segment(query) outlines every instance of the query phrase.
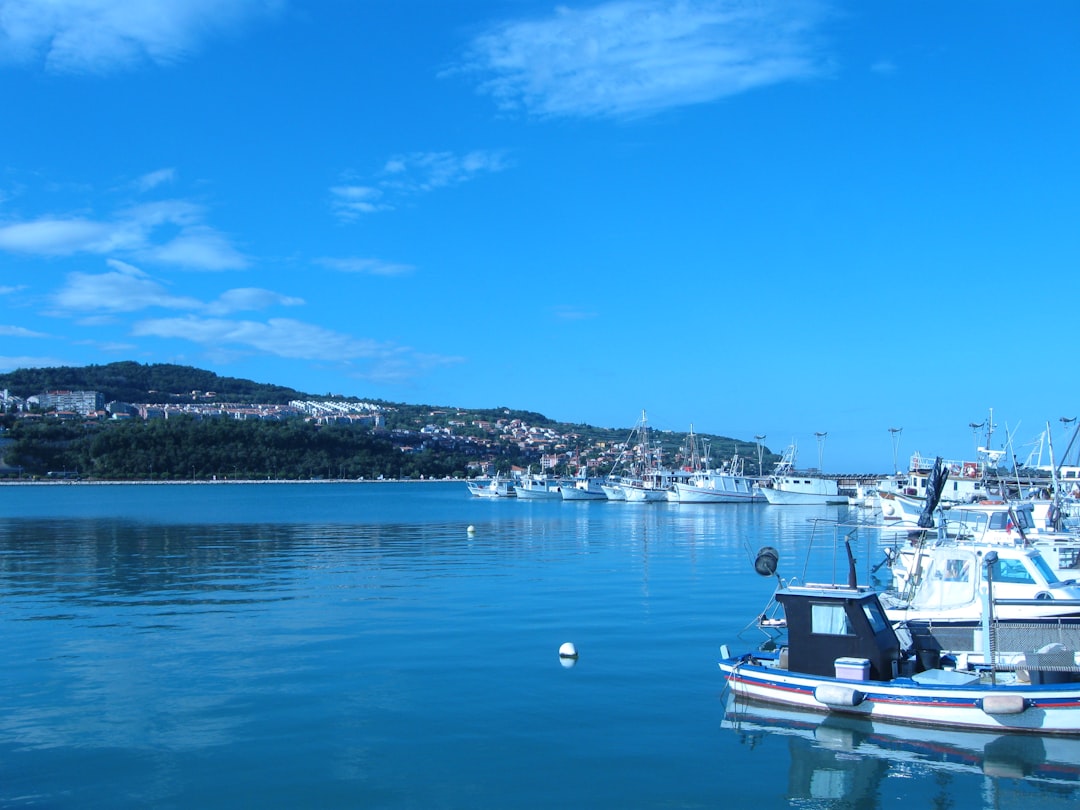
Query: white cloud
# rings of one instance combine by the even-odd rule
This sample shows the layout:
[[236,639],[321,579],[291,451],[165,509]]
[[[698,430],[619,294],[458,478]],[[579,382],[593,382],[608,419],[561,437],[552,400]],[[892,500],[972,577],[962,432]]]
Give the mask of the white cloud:
[[76,365],[69,361],[53,357],[39,356],[8,356],[0,355],[0,372],[7,372],[23,368],[46,368]]
[[160,245],[150,246],[140,252],[140,256],[147,260],[177,266],[207,270],[218,270],[241,269],[247,266],[248,260],[231,246],[226,238],[207,226],[186,227],[178,237]]
[[61,311],[107,313],[132,312],[152,307],[195,310],[204,306],[198,299],[170,294],[165,286],[153,280],[141,270],[118,260],[108,260],[113,271],[95,275],[79,272],[69,273],[64,286],[53,296],[53,302]]
[[141,192],[147,192],[163,184],[170,183],[175,179],[176,175],[175,169],[171,168],[165,168],[148,173],[136,179],[134,185],[137,190]]
[[0,0],[0,60],[22,63],[41,63],[47,71],[63,73],[105,73],[148,62],[163,65],[174,63],[192,54],[207,36],[232,29],[252,19],[273,14],[283,6],[285,0],[47,0]]
[[7,325],[0,325],[0,337],[37,338],[45,338],[50,337],[46,334],[29,330],[22,327]]
[[184,339],[208,346],[226,349],[237,346],[280,357],[313,360],[343,360],[381,357],[402,351],[397,348],[371,340],[359,339],[318,326],[291,319],[274,318],[264,322],[188,316],[183,318],[148,319],[134,324],[133,335]]
[[205,307],[206,313],[214,315],[222,315],[238,311],[248,311],[265,309],[274,306],[299,306],[305,303],[303,299],[287,296],[268,290],[256,288],[237,288],[225,292],[216,300]]
[[481,75],[480,90],[492,96],[501,109],[521,109],[540,116],[635,117],[674,107],[709,102],[760,87],[819,76],[826,72],[815,29],[827,11],[824,3],[817,0],[797,2],[729,0],[618,0],[582,9],[559,7],[547,18],[509,22],[488,30],[472,42],[463,64],[455,72]]
[[512,165],[503,151],[475,150],[461,155],[450,152],[416,152],[392,157],[384,165],[374,185],[340,185],[330,188],[334,210],[342,220],[352,220],[361,215],[396,209],[399,199],[471,181],[479,175],[503,171]]
[[97,222],[78,217],[65,219],[46,217],[34,221],[14,224],[0,227],[0,249],[16,252],[44,255],[69,255],[80,252],[103,253],[132,247],[140,239],[127,228],[117,223]]
[[384,179],[383,186],[412,193],[428,192],[435,189],[470,181],[480,174],[499,172],[510,166],[503,152],[475,150],[461,156],[450,152],[421,152],[396,156],[388,161],[383,169]]
[[379,202],[383,192],[374,187],[357,185],[340,185],[331,188],[332,202],[333,207],[340,218],[348,220],[354,219],[360,215],[373,213],[386,210],[392,210],[392,206]]
[[25,289],[25,285],[21,285],[17,286],[0,286],[0,295],[9,295],[13,293],[18,292]]
[[110,322],[108,316],[117,313],[129,313],[151,308],[159,308],[200,312],[212,315],[222,315],[237,311],[265,309],[276,306],[299,306],[305,303],[303,299],[260,288],[238,288],[227,290],[215,300],[208,303],[192,297],[172,294],[167,286],[157,281],[140,269],[122,261],[108,260],[110,271],[98,274],[75,272],[68,275],[63,286],[51,297],[58,314],[78,314],[83,324],[98,324]]
[[100,254],[117,254],[132,258],[200,270],[239,269],[248,266],[248,260],[231,245],[225,236],[204,224],[205,214],[201,206],[182,200],[167,200],[123,209],[110,219],[96,220],[79,217],[46,216],[35,220],[0,226],[0,250],[37,255],[66,256],[83,253]]
[[367,258],[323,258],[316,262],[328,268],[342,272],[367,274],[381,276],[395,276],[409,274],[416,269],[411,265],[387,262],[379,259]]

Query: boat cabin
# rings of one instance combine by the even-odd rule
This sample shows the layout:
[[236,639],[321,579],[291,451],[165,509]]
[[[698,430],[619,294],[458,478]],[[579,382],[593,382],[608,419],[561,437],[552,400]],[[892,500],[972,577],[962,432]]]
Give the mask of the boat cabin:
[[811,585],[803,587],[790,586],[777,591],[775,598],[784,610],[788,634],[787,667],[792,672],[831,677],[835,674],[836,660],[843,658],[866,659],[869,663],[869,679],[885,681],[893,678],[896,663],[900,656],[901,645],[874,591],[869,589]]

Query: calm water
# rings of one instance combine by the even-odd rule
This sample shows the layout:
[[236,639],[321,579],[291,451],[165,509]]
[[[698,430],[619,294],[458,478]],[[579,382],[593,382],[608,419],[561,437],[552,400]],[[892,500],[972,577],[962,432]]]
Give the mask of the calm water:
[[[1080,758],[1070,746],[1034,738],[933,737],[768,713],[731,716],[716,663],[720,643],[746,648],[762,640],[755,629],[739,635],[766,603],[773,584],[752,572],[752,551],[767,543],[780,549],[784,574],[800,576],[815,517],[836,518],[834,509],[495,501],[469,498],[463,484],[322,484],[0,487],[0,807],[90,808],[340,807],[430,808],[952,807],[1073,806],[1080,797]],[[581,652],[576,667],[562,667],[557,652],[566,640]],[[828,576],[829,554],[807,576]]]

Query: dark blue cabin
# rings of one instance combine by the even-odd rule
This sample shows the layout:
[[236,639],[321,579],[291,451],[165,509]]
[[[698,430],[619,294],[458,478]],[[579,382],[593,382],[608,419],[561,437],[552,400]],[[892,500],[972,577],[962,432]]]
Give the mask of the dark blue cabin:
[[823,586],[781,588],[774,596],[784,610],[788,636],[787,666],[790,671],[821,676],[834,676],[837,658],[861,658],[870,661],[869,679],[882,681],[893,679],[901,647],[898,639],[880,604],[875,591],[859,588]]

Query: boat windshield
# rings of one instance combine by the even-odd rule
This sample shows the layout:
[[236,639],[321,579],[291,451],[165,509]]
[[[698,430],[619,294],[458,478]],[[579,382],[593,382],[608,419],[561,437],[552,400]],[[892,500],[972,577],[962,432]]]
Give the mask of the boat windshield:
[[947,533],[954,536],[961,534],[975,536],[980,536],[985,532],[988,521],[988,515],[983,512],[953,509],[949,511],[947,518],[948,522]]
[[1053,585],[1059,582],[1059,578],[1044,557],[1040,554],[1029,557],[1030,561],[1042,577],[1046,580],[1047,584]]

